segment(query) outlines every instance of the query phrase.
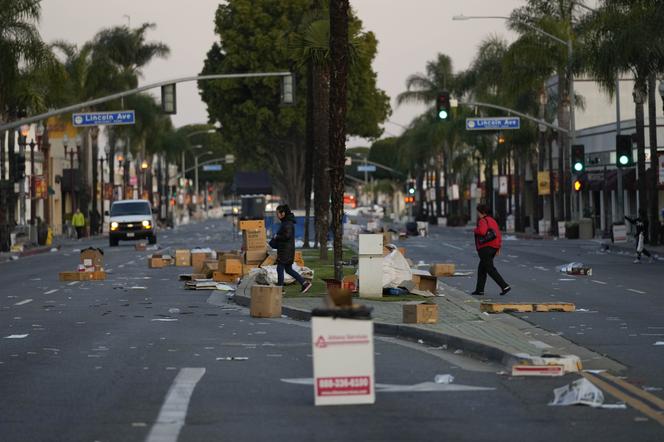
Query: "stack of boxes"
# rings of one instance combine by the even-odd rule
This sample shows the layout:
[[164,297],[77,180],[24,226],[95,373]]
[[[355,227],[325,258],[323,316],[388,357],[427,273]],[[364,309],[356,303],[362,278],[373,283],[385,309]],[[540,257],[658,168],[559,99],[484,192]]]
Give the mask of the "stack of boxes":
[[212,279],[216,282],[229,282],[233,283],[237,281],[242,274],[243,267],[241,254],[234,252],[224,252],[222,253],[218,253],[219,257],[218,260],[217,271],[213,272]]
[[106,280],[106,274],[103,268],[103,251],[100,249],[91,247],[80,251],[80,263],[78,267],[78,271],[68,272],[59,272],[59,281],[78,281],[101,280]]
[[242,231],[243,240],[242,249],[242,274],[246,275],[253,269],[259,267],[267,257],[267,237],[265,228],[265,224],[263,220],[245,220],[240,222],[240,228]]

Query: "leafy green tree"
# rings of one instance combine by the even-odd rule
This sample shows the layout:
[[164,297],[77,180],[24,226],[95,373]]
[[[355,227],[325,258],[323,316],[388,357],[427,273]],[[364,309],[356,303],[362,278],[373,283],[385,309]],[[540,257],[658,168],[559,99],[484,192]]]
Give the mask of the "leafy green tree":
[[[586,63],[586,70],[597,78],[598,82],[612,95],[615,91],[615,84],[619,77],[627,73],[633,74],[635,83],[633,94],[635,105],[637,144],[637,168],[639,177],[646,177],[645,159],[644,103],[649,93],[654,94],[655,82],[651,80],[654,75],[664,71],[664,8],[659,0],[602,0],[596,13],[588,15],[582,24],[584,49],[582,56]],[[650,185],[646,188],[646,179],[638,179],[639,206],[643,208],[650,207],[651,240],[656,241],[657,236],[658,216],[657,182],[656,173],[650,175]],[[656,138],[651,140],[651,158],[657,158],[656,131],[650,131]],[[647,201],[648,189],[650,192],[649,205]]]
[[[240,80],[226,80],[211,82],[200,82],[199,87],[203,100],[207,103],[209,120],[220,122],[227,137],[243,154],[237,167],[268,170],[277,184],[280,191],[293,206],[301,205],[304,199],[303,190],[306,113],[306,81],[297,81],[295,94],[298,98],[295,106],[289,107],[279,106],[279,80],[275,78],[255,78]],[[294,71],[298,78],[306,78],[307,70],[297,57],[293,48],[312,0],[290,0],[278,2],[266,1],[233,0],[219,6],[215,18],[216,31],[221,41],[214,43],[206,58],[203,73],[271,72],[285,70]],[[372,117],[377,114],[366,109],[373,101],[364,99],[365,105],[354,110]],[[365,122],[367,127],[377,127],[381,120]],[[360,72],[366,83],[372,79],[367,72]],[[362,102],[355,95],[349,94],[349,101]],[[387,115],[389,107],[386,99],[383,115]]]

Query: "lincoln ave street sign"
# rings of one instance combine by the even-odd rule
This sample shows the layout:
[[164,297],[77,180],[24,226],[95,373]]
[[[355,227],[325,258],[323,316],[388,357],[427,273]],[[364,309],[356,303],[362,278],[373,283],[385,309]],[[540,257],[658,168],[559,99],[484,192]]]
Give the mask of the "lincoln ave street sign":
[[129,110],[125,111],[94,112],[86,113],[73,113],[72,118],[73,126],[78,127],[105,125],[126,125],[135,123],[135,114],[134,110]]
[[466,130],[511,130],[520,128],[520,117],[491,117],[487,118],[466,118]]

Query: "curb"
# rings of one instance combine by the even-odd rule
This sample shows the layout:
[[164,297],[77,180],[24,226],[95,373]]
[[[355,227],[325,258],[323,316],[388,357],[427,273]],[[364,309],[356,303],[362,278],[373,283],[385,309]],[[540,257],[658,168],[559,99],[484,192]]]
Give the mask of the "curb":
[[17,256],[22,257],[32,256],[38,254],[49,252],[54,248],[60,251],[61,245],[53,245],[51,246],[47,246],[29,249],[19,253]]
[[[433,346],[445,346],[451,349],[458,349],[480,360],[496,362],[508,367],[517,362],[520,358],[497,347],[462,337],[449,335],[412,326],[374,321],[374,332],[379,335],[388,336],[414,341],[420,341]],[[233,301],[240,306],[250,307],[250,297],[246,292],[253,283],[254,278],[249,277],[242,280],[238,286]],[[294,320],[307,321],[311,320],[311,312],[300,308],[289,307],[284,305],[282,309],[282,314]]]

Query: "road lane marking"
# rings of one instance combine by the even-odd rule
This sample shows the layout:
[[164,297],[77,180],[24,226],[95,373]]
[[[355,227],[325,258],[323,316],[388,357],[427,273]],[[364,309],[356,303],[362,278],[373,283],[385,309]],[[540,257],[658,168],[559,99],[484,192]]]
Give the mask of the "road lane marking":
[[22,339],[30,335],[28,334],[14,334],[3,337],[6,339]]
[[599,284],[606,285],[607,283],[602,281],[596,280],[590,280],[593,282]]
[[453,248],[457,250],[464,250],[461,247],[455,246],[446,242],[443,242],[443,244],[449,247]]
[[[628,383],[605,372],[597,374],[582,372],[583,376],[603,390],[626,403],[655,421],[664,427],[664,415],[659,411],[649,405],[649,403],[655,405],[661,409],[664,409],[664,401],[659,398]],[[607,382],[612,382],[627,391],[633,394],[634,396],[628,394],[622,391]]]
[[78,284],[79,281],[74,281],[67,284],[70,286],[72,286]]
[[626,289],[629,291],[639,294],[646,294],[646,292],[633,289]]
[[56,292],[60,289],[53,289],[43,293],[44,295],[48,295]]
[[184,425],[187,411],[193,391],[197,384],[205,373],[206,368],[182,368],[176,377],[168,393],[155,423],[152,427],[148,436],[145,442],[177,442],[179,433]]
[[16,303],[13,305],[18,306],[23,305],[29,303],[33,301],[33,299],[26,299],[24,300]]

